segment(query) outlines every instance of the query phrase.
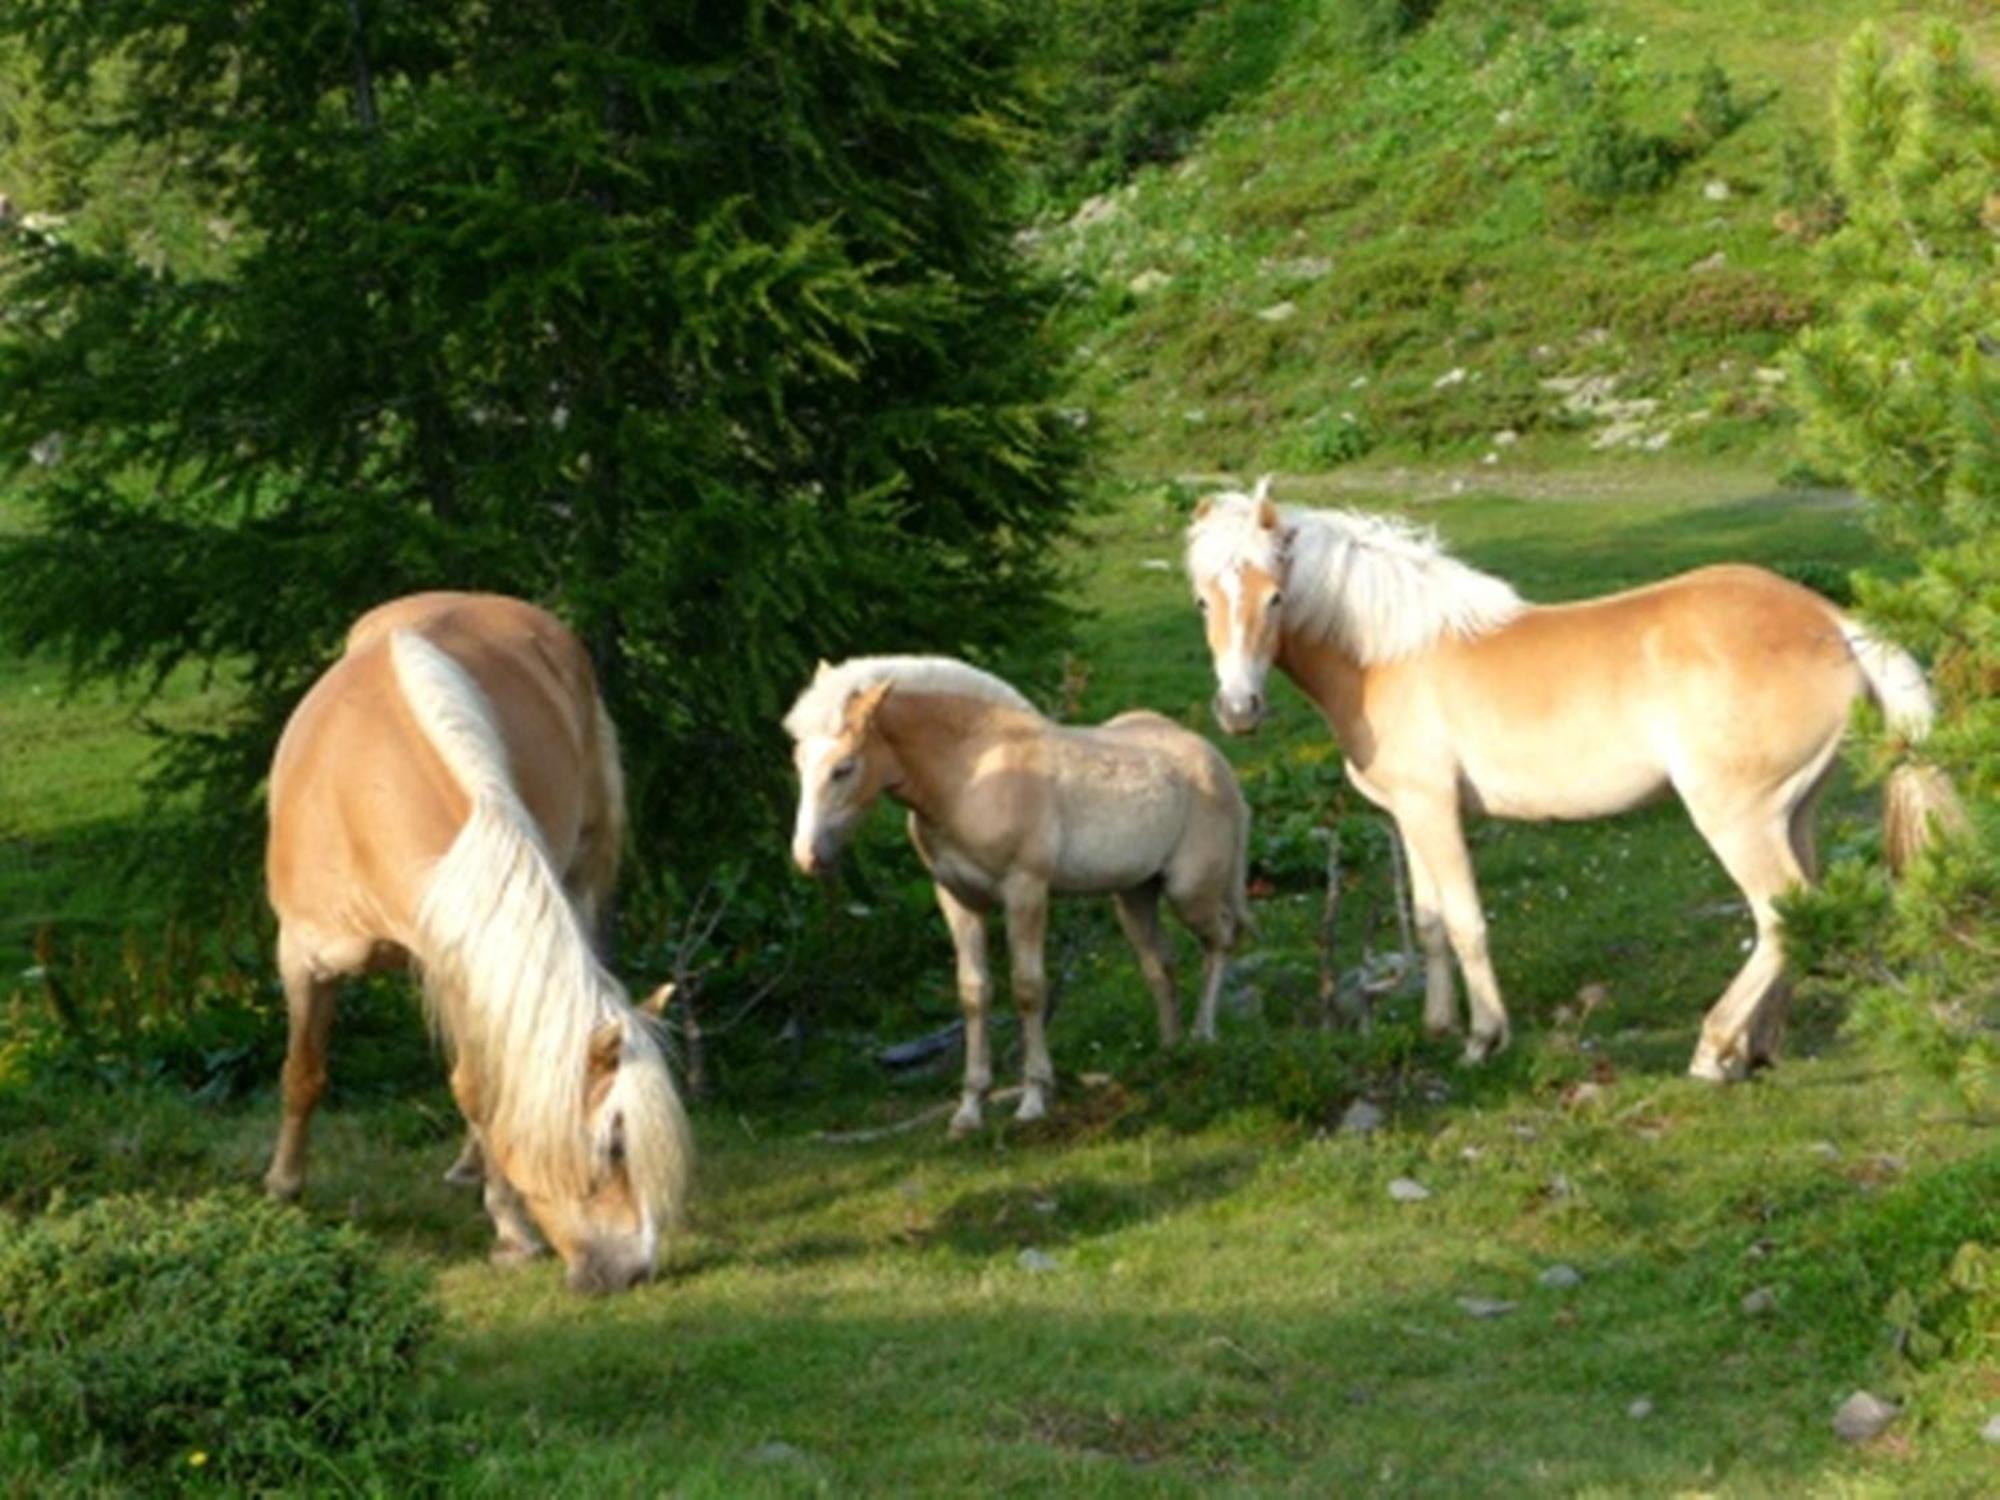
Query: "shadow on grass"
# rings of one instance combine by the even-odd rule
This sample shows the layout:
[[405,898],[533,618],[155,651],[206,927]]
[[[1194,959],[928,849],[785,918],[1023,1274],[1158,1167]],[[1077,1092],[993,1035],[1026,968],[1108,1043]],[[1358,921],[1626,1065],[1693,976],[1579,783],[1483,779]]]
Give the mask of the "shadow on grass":
[[[863,1280],[805,1289],[777,1280],[672,1279],[612,1304],[511,1298],[494,1325],[453,1334],[451,1403],[463,1417],[507,1418],[480,1461],[492,1481],[517,1483],[551,1473],[602,1484],[656,1464],[659,1479],[702,1490],[770,1487],[769,1464],[833,1490],[938,1485],[968,1474],[997,1489],[1054,1483],[1118,1493],[1190,1493],[1217,1482],[1329,1493],[1455,1493],[1781,1489],[1893,1459],[1845,1457],[1827,1423],[1837,1397],[1879,1364],[1879,1310],[1894,1288],[1934,1279],[1961,1240],[1993,1231],[2000,1159],[1989,1155],[1864,1197],[1818,1192],[1718,1220],[1699,1242],[1586,1260],[1583,1285],[1567,1293],[1538,1288],[1526,1265],[1504,1272],[1476,1254],[1340,1263],[1260,1237],[1250,1262],[1239,1259],[1258,1227],[1192,1228],[1133,1271],[1122,1247],[1078,1251],[1044,1274],[1017,1265],[1000,1241],[973,1276],[914,1247],[884,1252]],[[1746,1319],[1735,1304],[1752,1277],[1782,1283],[1777,1315]],[[1499,1318],[1470,1317],[1457,1299],[1470,1292],[1516,1303]]]

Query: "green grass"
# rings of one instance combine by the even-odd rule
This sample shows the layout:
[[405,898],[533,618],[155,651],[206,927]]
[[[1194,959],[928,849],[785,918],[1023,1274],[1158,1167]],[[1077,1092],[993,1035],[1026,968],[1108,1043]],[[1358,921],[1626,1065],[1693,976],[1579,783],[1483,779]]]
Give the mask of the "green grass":
[[[491,1270],[474,1200],[436,1180],[456,1145],[452,1112],[408,999],[392,986],[356,998],[344,1015],[307,1203],[313,1214],[353,1220],[438,1273],[448,1327],[433,1368],[433,1407],[466,1433],[456,1492],[759,1494],[985,1491],[1177,1493],[1974,1494],[1992,1472],[1976,1430],[2000,1394],[1978,1361],[1901,1362],[1884,1318],[1898,1289],[1929,1296],[1959,1243],[2000,1235],[2000,1142],[1838,1042],[1838,998],[1806,988],[1785,1065],[1752,1085],[1719,1092],[1681,1077],[1701,1013],[1734,968],[1747,927],[1727,882],[1674,807],[1573,828],[1480,824],[1473,844],[1517,1044],[1495,1066],[1468,1072],[1417,1033],[1414,998],[1393,1000],[1366,1039],[1310,1027],[1320,880],[1306,828],[1335,815],[1369,826],[1339,785],[1325,734],[1290,689],[1264,734],[1228,745],[1257,802],[1260,930],[1229,989],[1219,1047],[1156,1053],[1149,1002],[1101,902],[1062,907],[1051,946],[1062,998],[1052,1040],[1063,1083],[1054,1121],[951,1144],[938,1124],[859,1146],[816,1140],[817,1130],[890,1124],[951,1096],[955,1057],[912,1079],[883,1080],[865,1058],[872,1035],[814,1031],[797,1054],[745,1032],[724,1050],[725,1093],[696,1114],[703,1155],[694,1223],[658,1284],[614,1302],[578,1302],[551,1269]],[[1472,494],[1423,507],[1464,554],[1543,598],[1571,597],[1724,556],[1845,568],[1870,555],[1854,509],[1826,497],[1764,494],[1738,474],[1681,465],[1597,503]],[[58,1185],[78,1195],[142,1185],[180,1193],[256,1177],[275,1121],[271,1095],[216,1106],[112,1065],[36,1079],[0,1052],[0,1202],[32,1210]],[[1094,517],[1078,585],[1094,614],[1075,655],[1084,718],[1144,701],[1204,724],[1210,673],[1175,562],[1187,492],[1130,488]],[[1831,1411],[1858,1384],[1907,1398],[1890,1438],[1856,1451],[1831,1435]],[[1387,876],[1378,844],[1355,838],[1343,962]],[[897,1024],[948,1010],[948,944],[927,926],[936,985],[880,999]],[[1874,799],[1846,789],[1822,819],[1827,845],[1868,849]],[[52,736],[18,762],[25,785],[72,776],[83,745]],[[1331,1128],[1363,1090],[1390,1112],[1386,1129],[1365,1138]],[[1561,1007],[1592,981],[1611,999],[1581,1025]],[[1746,1318],[1739,1299],[1764,1284],[1778,1291],[1774,1317]],[[1575,1290],[1542,1289],[1536,1275],[1559,1260],[1583,1273]],[[1386,1184],[1405,1175],[1433,1190],[1427,1203],[1393,1203]],[[1472,1318],[1459,1297],[1516,1302],[1504,1317]],[[1617,468],[1547,483],[1616,488]],[[16,1035],[40,1001],[25,987],[13,999]]]

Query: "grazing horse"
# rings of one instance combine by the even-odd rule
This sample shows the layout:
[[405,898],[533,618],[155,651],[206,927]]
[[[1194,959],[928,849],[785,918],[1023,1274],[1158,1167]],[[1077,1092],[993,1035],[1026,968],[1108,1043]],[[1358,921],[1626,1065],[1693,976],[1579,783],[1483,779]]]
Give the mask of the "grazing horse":
[[858,658],[820,671],[786,716],[800,783],[792,856],[807,875],[828,870],[863,816],[885,790],[908,810],[909,837],[928,870],[956,949],[958,988],[966,1024],[964,1092],[950,1127],[954,1135],[978,1129],[992,1074],[987,1038],[988,976],[985,915],[997,907],[1005,912],[1012,988],[1023,1026],[1025,1083],[1018,1119],[1042,1119],[1055,1080],[1044,1033],[1044,938],[1050,893],[1110,893],[1156,1003],[1163,1045],[1180,1036],[1170,949],[1158,915],[1162,896],[1203,944],[1205,968],[1196,1034],[1211,1040],[1227,954],[1249,919],[1244,888],[1248,812],[1228,762],[1204,739],[1151,712],[1127,712],[1094,729],[1053,724],[1006,682],[954,659],[892,656]]
[[[1557,605],[1526,604],[1508,584],[1449,557],[1432,533],[1388,516],[1273,506],[1265,479],[1252,494],[1222,493],[1201,503],[1189,528],[1187,562],[1217,674],[1216,717],[1229,733],[1250,733],[1265,715],[1264,680],[1273,661],[1315,703],[1341,746],[1351,783],[1394,819],[1407,852],[1427,974],[1425,1024],[1437,1033],[1457,1029],[1447,939],[1464,975],[1471,1005],[1470,1061],[1503,1047],[1509,1027],[1488,954],[1486,929],[1461,824],[1467,811],[1521,819],[1585,819],[1614,814],[1673,790],[1748,902],[1757,931],[1750,958],[1706,1017],[1689,1072],[1720,1082],[1774,1057],[1788,999],[1776,899],[1814,876],[1813,812],[1857,698],[1871,695],[1907,746],[1923,740],[1933,705],[1917,663],[1809,590],[1751,565],[1712,566],[1614,595]],[[1906,763],[1890,777],[1885,810],[1889,856],[1897,864],[1928,837],[1934,820],[1951,826],[1964,817],[1945,778],[1934,768]]]
[[491,595],[424,593],[380,606],[352,627],[343,656],[311,687],[287,723],[271,770],[267,872],[289,1019],[282,1125],[265,1184],[281,1198],[301,1190],[309,1121],[326,1085],[325,1052],[341,978],[412,963],[421,976],[429,1017],[452,1055],[451,1084],[477,1146],[501,1262],[537,1255],[545,1233],[580,1291],[619,1290],[652,1273],[661,1232],[677,1219],[692,1160],[689,1128],[654,1031],[592,952],[590,928],[614,881],[625,816],[615,734],[583,647],[556,619],[524,602]]

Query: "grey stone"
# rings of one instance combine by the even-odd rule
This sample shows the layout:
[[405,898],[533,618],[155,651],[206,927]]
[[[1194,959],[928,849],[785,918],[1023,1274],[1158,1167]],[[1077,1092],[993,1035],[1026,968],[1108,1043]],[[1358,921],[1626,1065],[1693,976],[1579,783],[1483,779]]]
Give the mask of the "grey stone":
[[1558,1290],[1572,1288],[1580,1284],[1583,1278],[1575,1268],[1565,1263],[1558,1263],[1548,1267],[1540,1273],[1537,1279],[1538,1284],[1544,1288]]
[[1899,1413],[1899,1406],[1863,1390],[1856,1390],[1841,1406],[1833,1419],[1834,1431],[1844,1440],[1855,1443],[1866,1442],[1881,1434],[1894,1420]]
[[1456,1300],[1460,1308],[1470,1316],[1477,1319],[1491,1319],[1503,1316],[1515,1310],[1518,1305],[1515,1301],[1466,1296],[1460,1296]]
[[2000,1446],[2000,1412],[1990,1417],[1981,1429],[1980,1436],[1987,1444]]
[[1628,1417],[1634,1420],[1642,1420],[1652,1416],[1654,1409],[1654,1404],[1650,1398],[1640,1397],[1631,1402],[1627,1409]]
[[1037,1274],[1044,1274],[1056,1271],[1060,1268],[1057,1260],[1047,1252],[1035,1247],[1028,1247],[1021,1250],[1017,1257],[1017,1262],[1023,1270]]
[[1410,1178],[1397,1178],[1388,1183],[1388,1193],[1391,1198],[1399,1202],[1419,1202],[1427,1200],[1433,1196],[1431,1190]]
[[1747,1317],[1766,1317],[1776,1312],[1778,1303],[1775,1291],[1772,1287],[1764,1286],[1752,1290],[1741,1299],[1740,1306],[1742,1313]]
[[1378,1130],[1385,1122],[1385,1114],[1379,1107],[1364,1099],[1356,1099],[1349,1106],[1342,1116],[1338,1127],[1341,1133],[1367,1134]]

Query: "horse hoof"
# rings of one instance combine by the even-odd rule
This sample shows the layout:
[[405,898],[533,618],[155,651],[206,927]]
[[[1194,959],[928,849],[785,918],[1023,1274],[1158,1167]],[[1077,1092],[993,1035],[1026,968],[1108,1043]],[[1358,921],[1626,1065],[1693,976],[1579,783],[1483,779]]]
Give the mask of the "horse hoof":
[[1689,1076],[1712,1084],[1723,1085],[1739,1081],[1746,1075],[1746,1070],[1740,1060],[1724,1061],[1712,1053],[1698,1051],[1688,1069]]
[[450,1166],[442,1175],[442,1181],[453,1186],[472,1187],[481,1186],[485,1180],[483,1166],[476,1162],[469,1162],[462,1157]]
[[302,1178],[297,1176],[283,1176],[273,1171],[264,1178],[264,1186],[267,1196],[282,1202],[296,1201],[302,1190]]
[[981,1129],[983,1121],[981,1112],[977,1106],[967,1103],[959,1108],[953,1115],[948,1125],[948,1136],[952,1139],[960,1139],[977,1132]]
[[1462,1060],[1465,1065],[1480,1065],[1505,1049],[1508,1044],[1508,1033],[1504,1030],[1485,1035],[1476,1034],[1468,1039]]
[[1014,1117],[1018,1123],[1032,1123],[1046,1118],[1047,1112],[1046,1102],[1040,1089],[1030,1088],[1024,1095]]

